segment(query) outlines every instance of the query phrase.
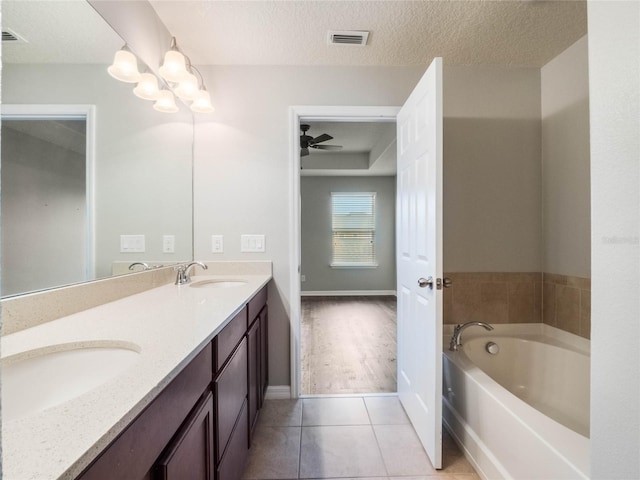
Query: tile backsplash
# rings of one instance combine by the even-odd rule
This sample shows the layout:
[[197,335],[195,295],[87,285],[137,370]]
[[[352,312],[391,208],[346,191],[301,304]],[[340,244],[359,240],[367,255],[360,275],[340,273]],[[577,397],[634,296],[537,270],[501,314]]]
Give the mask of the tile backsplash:
[[453,282],[451,287],[444,290],[444,324],[464,323],[470,321],[479,321],[502,324],[507,323],[538,323],[542,321],[542,274],[527,272],[481,272],[463,273],[444,273]]
[[543,322],[547,324],[580,336],[586,338],[590,338],[591,282],[589,278],[543,273]]
[[477,321],[500,324],[509,323],[537,323],[542,322],[585,338],[590,338],[590,279],[580,277],[534,272],[452,272],[444,274],[454,282],[451,287],[444,290],[444,324],[453,324]]

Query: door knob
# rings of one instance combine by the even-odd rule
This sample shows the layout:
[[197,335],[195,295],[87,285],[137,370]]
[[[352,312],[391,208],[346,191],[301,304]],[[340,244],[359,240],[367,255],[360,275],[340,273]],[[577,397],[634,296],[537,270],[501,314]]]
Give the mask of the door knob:
[[450,278],[446,277],[444,277],[443,280],[443,287],[445,288],[449,288],[451,287],[453,282],[452,281]]
[[433,279],[432,277],[428,277],[427,279],[421,277],[418,281],[418,285],[420,288],[424,288],[428,286],[428,287],[432,289],[434,284]]

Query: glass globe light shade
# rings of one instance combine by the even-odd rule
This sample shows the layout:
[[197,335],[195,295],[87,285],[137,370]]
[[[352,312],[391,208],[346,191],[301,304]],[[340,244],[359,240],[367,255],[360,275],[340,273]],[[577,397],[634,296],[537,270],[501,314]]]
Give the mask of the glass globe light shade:
[[175,99],[171,91],[165,90],[161,90],[156,101],[152,107],[156,110],[165,113],[174,113],[178,111],[178,107],[175,103]]
[[199,91],[199,87],[197,78],[192,73],[186,73],[181,79],[178,86],[174,91],[176,95],[180,98],[184,100],[194,100]]
[[127,50],[122,49],[116,52],[112,65],[108,67],[108,73],[113,77],[121,81],[128,83],[137,83],[140,79],[140,74],[137,67],[137,60],[134,54]]
[[158,85],[158,80],[156,76],[150,73],[143,73],[137,86],[133,90],[134,94],[140,98],[147,100],[157,100],[160,93]]
[[162,77],[169,82],[178,83],[187,72],[185,62],[185,58],[178,50],[168,50],[165,55],[163,65],[159,68],[159,72]]
[[212,106],[209,92],[205,90],[200,90],[195,97],[190,107],[192,111],[200,113],[211,113],[214,111],[214,107]]

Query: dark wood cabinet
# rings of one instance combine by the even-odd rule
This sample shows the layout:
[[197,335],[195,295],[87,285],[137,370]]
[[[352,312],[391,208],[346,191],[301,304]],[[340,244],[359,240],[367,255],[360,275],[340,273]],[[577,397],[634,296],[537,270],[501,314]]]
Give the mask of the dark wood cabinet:
[[213,434],[214,424],[213,397],[212,393],[208,393],[205,397],[194,409],[158,461],[156,467],[156,479],[161,480],[214,480],[213,452]]
[[246,339],[243,339],[231,358],[214,382],[214,386],[216,421],[216,460],[220,461],[229,441],[232,432],[247,397],[247,346]]
[[260,381],[259,404],[260,409],[262,406],[268,385],[269,380],[268,355],[268,306],[265,304],[261,311],[259,316],[260,326]]
[[154,400],[94,461],[78,478],[82,480],[111,480],[116,478],[137,479],[150,478],[149,473],[158,458],[204,392],[208,389],[212,379],[211,363],[212,359],[212,345],[207,345]]
[[260,320],[256,319],[247,332],[248,358],[248,422],[251,433],[254,429],[258,411],[261,405],[261,397],[260,393],[261,385],[260,373],[261,361]]
[[249,454],[251,428],[255,425],[268,383],[267,318],[267,286],[253,297],[168,385],[75,480],[110,480],[116,478],[131,480],[240,480]]

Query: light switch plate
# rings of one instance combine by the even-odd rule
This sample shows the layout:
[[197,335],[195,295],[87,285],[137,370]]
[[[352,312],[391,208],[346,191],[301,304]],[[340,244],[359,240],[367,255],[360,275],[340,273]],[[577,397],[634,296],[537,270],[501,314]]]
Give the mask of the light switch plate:
[[266,251],[266,246],[265,235],[261,234],[256,234],[248,235],[244,234],[246,235],[241,235],[241,252],[255,253],[264,252]]
[[145,252],[145,235],[120,235],[120,253],[141,253]]
[[173,235],[163,235],[163,253],[175,253],[175,236]]
[[224,253],[223,235],[212,235],[211,238],[211,249],[212,253]]

